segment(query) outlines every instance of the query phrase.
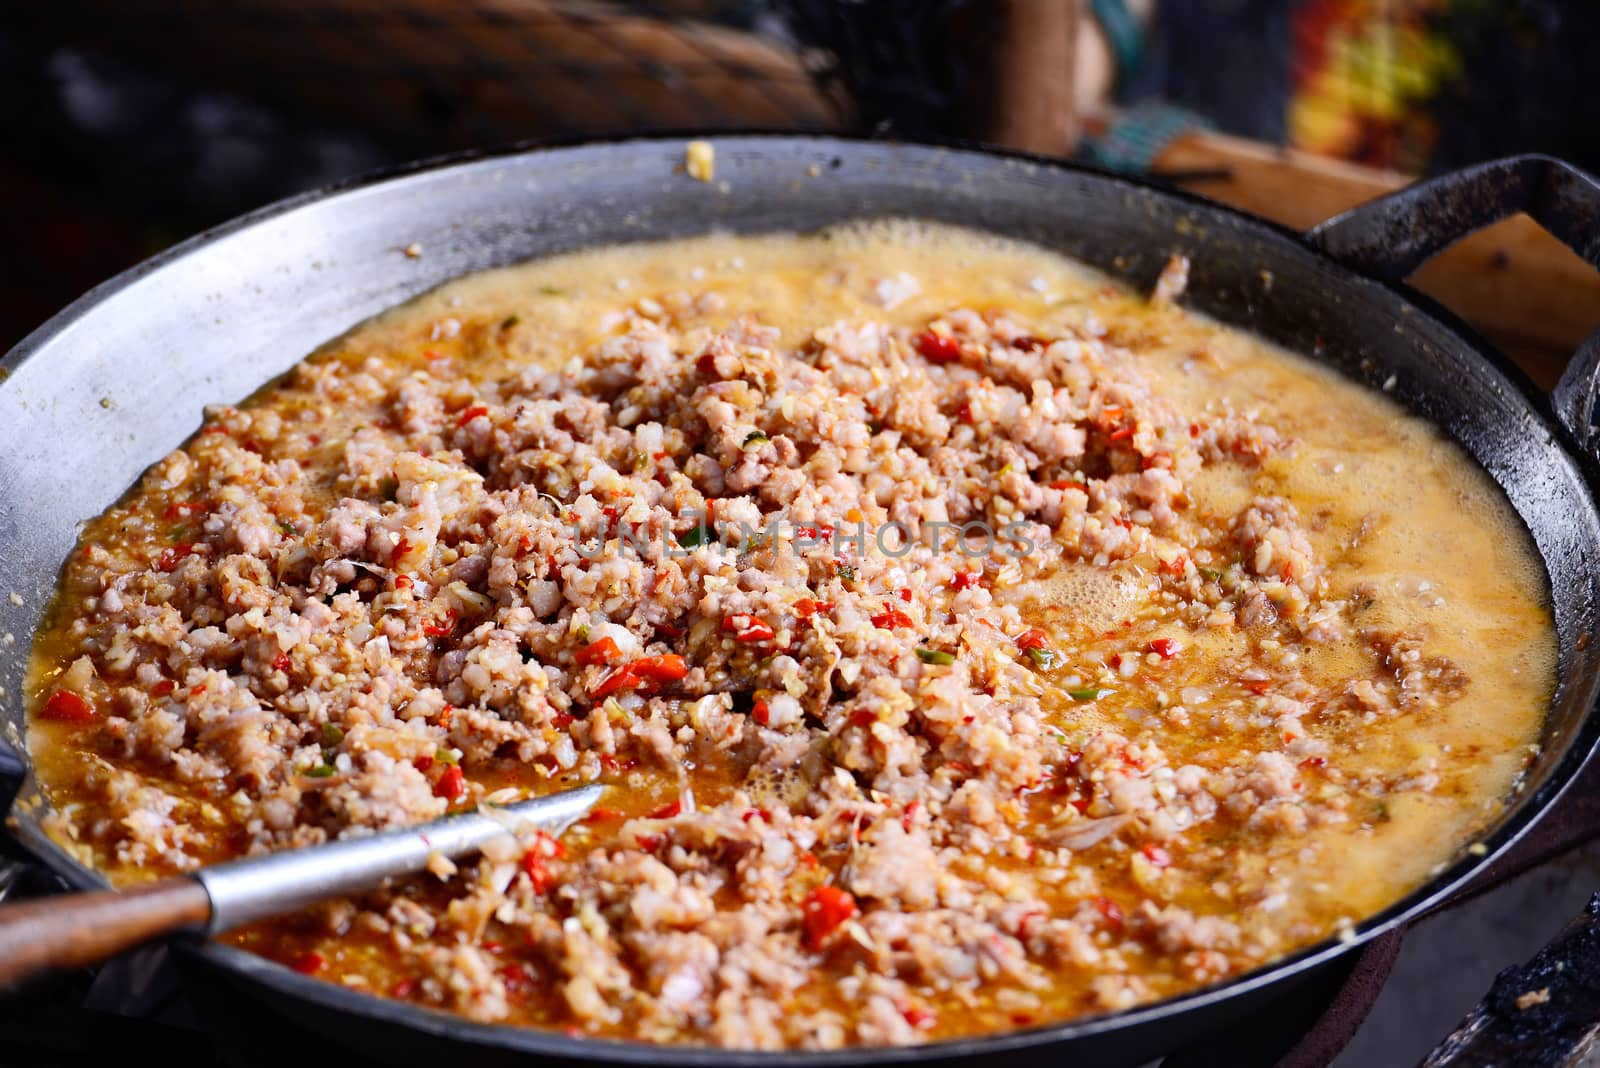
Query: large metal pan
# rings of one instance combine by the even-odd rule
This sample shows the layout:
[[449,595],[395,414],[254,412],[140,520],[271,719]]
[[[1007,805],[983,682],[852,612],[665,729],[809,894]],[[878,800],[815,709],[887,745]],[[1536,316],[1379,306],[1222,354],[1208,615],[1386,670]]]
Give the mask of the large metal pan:
[[[231,948],[204,944],[186,955],[190,966],[371,1055],[404,1062],[510,1061],[534,1053],[558,1062],[632,1064],[954,1063],[1002,1054],[1036,1060],[1135,1063],[1224,1025],[1363,942],[1439,902],[1505,850],[1563,792],[1599,738],[1600,644],[1592,643],[1600,568],[1600,519],[1593,495],[1600,343],[1585,345],[1552,398],[1544,396],[1456,319],[1398,283],[1444,244],[1513,211],[1526,210],[1594,264],[1600,261],[1600,185],[1577,170],[1540,156],[1505,160],[1425,183],[1300,235],[1211,203],[1061,164],[983,151],[795,136],[716,138],[717,182],[701,183],[681,174],[682,141],[645,140],[484,156],[434,164],[284,202],[198,237],[99,287],[55,317],[0,363],[0,571],[0,720],[14,743],[23,729],[20,682],[32,635],[80,522],[104,510],[151,464],[197,429],[203,403],[236,401],[363,318],[464,272],[585,246],[727,230],[807,230],[856,216],[911,215],[985,228],[1055,248],[1144,286],[1174,250],[1193,257],[1187,304],[1319,358],[1391,395],[1460,442],[1504,490],[1531,533],[1547,569],[1561,646],[1560,677],[1540,752],[1511,806],[1484,839],[1487,853],[1461,855],[1422,888],[1356,928],[1352,939],[1321,944],[1207,990],[1100,1018],[919,1048],[771,1055],[643,1046],[477,1024],[320,982]],[[77,887],[99,881],[45,838],[27,784],[8,824],[12,841]]]

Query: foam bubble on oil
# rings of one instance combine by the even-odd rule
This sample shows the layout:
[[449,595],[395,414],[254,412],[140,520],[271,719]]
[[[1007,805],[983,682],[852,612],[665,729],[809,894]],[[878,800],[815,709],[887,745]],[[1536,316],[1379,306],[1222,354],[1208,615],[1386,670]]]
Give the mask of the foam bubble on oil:
[[1029,600],[1064,623],[1078,625],[1096,633],[1117,628],[1144,600],[1143,584],[1131,569],[1099,567],[1083,563],[1067,563],[1047,578],[1030,586],[1026,591]]
[[787,808],[799,808],[811,790],[811,784],[799,765],[786,768],[754,767],[750,771],[744,784],[744,788],[758,808],[774,809]]

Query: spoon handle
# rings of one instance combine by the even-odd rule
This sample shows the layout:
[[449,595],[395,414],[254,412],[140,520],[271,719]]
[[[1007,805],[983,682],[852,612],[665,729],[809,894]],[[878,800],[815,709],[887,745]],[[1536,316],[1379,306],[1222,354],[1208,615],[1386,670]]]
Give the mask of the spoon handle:
[[50,897],[0,908],[0,990],[7,990],[45,970],[87,966],[182,928],[203,928],[211,917],[211,903],[205,889],[192,877],[177,877],[121,891],[106,890]]
[[213,911],[204,933],[213,934],[269,917],[294,912],[317,902],[372,890],[388,879],[424,870],[434,853],[451,859],[476,852],[494,837],[519,830],[540,829],[556,835],[587,813],[604,791],[602,786],[590,785],[507,806],[448,817],[419,827],[375,835],[340,839],[327,844],[228,862],[201,870],[194,875],[210,896]]
[[423,870],[435,854],[452,859],[475,853],[496,836],[535,828],[556,835],[587,813],[604,791],[595,784],[512,805],[447,817],[419,827],[356,838],[219,864],[191,874],[117,891],[107,890],[61,895],[0,908],[0,992],[46,970],[88,966],[158,937],[184,929],[209,935],[268,917],[290,913],[321,901],[374,889],[389,879]]

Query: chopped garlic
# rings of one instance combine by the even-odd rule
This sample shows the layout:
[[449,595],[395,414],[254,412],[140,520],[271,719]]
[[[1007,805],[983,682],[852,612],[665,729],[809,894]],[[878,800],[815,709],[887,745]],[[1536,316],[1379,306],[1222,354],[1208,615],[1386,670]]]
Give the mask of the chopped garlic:
[[708,182],[713,181],[715,168],[714,147],[710,142],[702,140],[688,142],[685,154],[685,166],[688,174],[699,181]]

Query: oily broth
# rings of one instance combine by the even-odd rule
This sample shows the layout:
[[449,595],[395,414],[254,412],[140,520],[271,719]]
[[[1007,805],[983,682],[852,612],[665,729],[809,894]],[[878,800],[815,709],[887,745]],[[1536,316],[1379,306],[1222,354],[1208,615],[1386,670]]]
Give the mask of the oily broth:
[[[1556,649],[1543,570],[1521,523],[1487,473],[1431,425],[1406,413],[1388,397],[1345,380],[1329,369],[1252,337],[1202,322],[1172,335],[1177,347],[1153,365],[1169,394],[1189,404],[1220,404],[1256,412],[1297,443],[1291,452],[1266,458],[1251,487],[1237,468],[1208,467],[1194,488],[1197,506],[1226,514],[1257,492],[1280,493],[1299,507],[1319,558],[1327,562],[1331,597],[1353,597],[1364,583],[1381,591],[1376,610],[1361,617],[1363,625],[1398,627],[1426,624],[1430,647],[1459,664],[1474,683],[1462,698],[1436,713],[1411,717],[1404,727],[1357,732],[1349,741],[1365,768],[1397,775],[1433,766],[1441,781],[1434,793],[1401,792],[1367,825],[1317,831],[1293,863],[1322,900],[1352,918],[1380,909],[1443,865],[1471,832],[1498,812],[1534,748],[1555,675]],[[1307,650],[1308,676],[1331,686],[1357,673],[1368,652],[1354,641]],[[1189,345],[1207,345],[1209,360],[1182,356]]]
[[[456,321],[460,334],[442,337],[479,382],[505,378],[532,363],[559,364],[614,332],[618,309],[683,293],[716,293],[724,307],[696,313],[696,321],[715,327],[748,313],[781,330],[783,345],[797,345],[822,323],[868,319],[915,325],[952,306],[1005,308],[1045,329],[1096,320],[1120,337],[1138,337],[1144,367],[1182,410],[1197,413],[1252,411],[1296,444],[1253,468],[1209,466],[1191,483],[1191,508],[1225,521],[1260,493],[1282,494],[1298,507],[1334,598],[1359,598],[1364,584],[1381,591],[1372,625],[1427,625],[1430,651],[1454,660],[1472,680],[1464,695],[1441,709],[1368,725],[1351,716],[1324,727],[1347,766],[1375,779],[1436,776],[1433,791],[1403,790],[1337,824],[1238,848],[1239,830],[1212,824],[1192,830],[1197,868],[1213,871],[1187,903],[1211,912],[1229,908],[1259,944],[1284,952],[1389,904],[1425,880],[1500,812],[1535,748],[1554,679],[1556,647],[1542,568],[1516,515],[1493,482],[1461,449],[1387,398],[1303,357],[1190,313],[1152,306],[1082,266],[1032,246],[947,227],[899,221],[838,228],[816,236],[722,236],[576,253],[458,280],[362,325],[312,359],[427,364],[430,345],[415,343],[419,326]],[[1133,564],[1110,570],[1074,564],[1042,587],[1022,591],[1068,648],[1153,611],[1149,576]],[[1064,682],[1046,679],[1039,694],[1049,718],[1066,730],[1105,723],[1127,733],[1155,731],[1175,764],[1216,748],[1228,736],[1198,715],[1179,726],[1138,687],[1090,707],[1063,697]],[[1233,629],[1187,634],[1184,658],[1163,669],[1170,703],[1180,704],[1185,687],[1212,688],[1225,663],[1248,653],[1250,636]],[[87,756],[74,752],[61,725],[35,721],[29,734],[41,781],[56,800],[69,800]],[[1354,639],[1299,650],[1306,677],[1331,687],[1370,669],[1371,652]],[[37,697],[61,668],[65,638],[47,633],[36,646],[29,692]],[[282,925],[244,932],[237,941],[281,958],[300,935]],[[1004,1028],[1007,1020],[988,1011],[945,1014],[941,1035]],[[802,772],[747,784],[759,796],[792,802],[810,786]],[[638,774],[625,808],[642,812],[656,805],[670,787]],[[885,307],[878,284],[905,273],[920,281],[921,291]],[[1050,1016],[1084,1011],[1084,990],[1070,982],[1052,996]],[[1152,990],[1163,995],[1194,985],[1178,975],[1152,975]],[[115,537],[103,519],[91,525],[85,539]],[[162,873],[112,869],[122,883]],[[366,946],[352,955],[349,970],[380,953]],[[996,859],[998,868],[1026,869],[1019,859]],[[1069,662],[1057,674],[1064,678],[1083,665]],[[272,403],[271,387],[249,403]]]

